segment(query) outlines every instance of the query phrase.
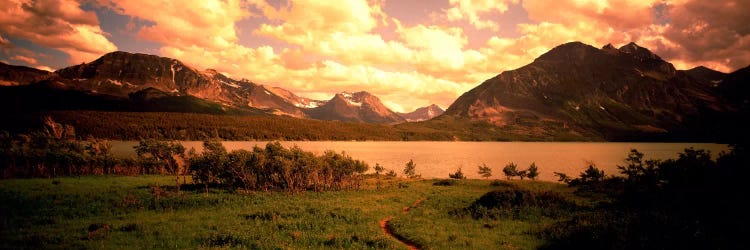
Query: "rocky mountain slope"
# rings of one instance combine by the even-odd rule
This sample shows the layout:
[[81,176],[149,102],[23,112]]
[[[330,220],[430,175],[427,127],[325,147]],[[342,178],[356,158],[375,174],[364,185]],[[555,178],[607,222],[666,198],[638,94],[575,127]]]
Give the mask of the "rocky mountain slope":
[[728,74],[721,72],[713,70],[703,66],[699,66],[682,72],[705,84],[713,87],[717,87],[723,80]]
[[[25,67],[0,64],[0,83],[5,86],[36,85],[36,87],[15,90],[9,89],[4,90],[9,95],[23,92],[28,100],[41,100],[33,95],[46,95],[53,92],[60,92],[64,96],[91,96],[95,100],[89,105],[81,101],[75,101],[79,109],[99,109],[106,107],[113,109],[191,112],[191,108],[196,107],[195,112],[221,113],[225,111],[229,113],[256,113],[260,110],[269,114],[293,116],[291,117],[378,123],[396,123],[404,120],[385,107],[377,97],[365,92],[351,94],[345,93],[343,105],[340,100],[324,107],[328,102],[301,97],[285,89],[258,84],[245,80],[234,80],[212,69],[200,71],[182,63],[178,60],[159,56],[118,51],[109,53],[94,61],[61,69],[53,73]],[[36,103],[29,106],[47,109],[61,109],[53,103]],[[118,103],[103,105],[102,100]],[[36,89],[39,93],[29,92],[30,89]],[[170,104],[163,108],[157,104]],[[137,107],[148,103],[147,108]]]
[[351,121],[373,123],[398,123],[406,121],[396,113],[385,107],[377,97],[365,91],[353,93],[346,92],[337,93],[333,98],[322,105],[308,110],[307,113],[311,118],[323,120],[330,120]]
[[409,122],[415,122],[429,120],[440,115],[444,113],[444,110],[438,106],[434,104],[424,107],[419,108],[411,112],[407,113],[399,113],[400,116]]
[[578,42],[571,42],[557,47],[542,55],[531,63],[518,69],[504,72],[488,80],[461,96],[446,110],[445,115],[492,123],[514,133],[525,134],[543,138],[552,138],[561,134],[581,135],[609,140],[642,140],[650,138],[662,139],[669,138],[675,139],[702,138],[708,130],[718,129],[723,121],[713,120],[719,117],[730,118],[734,108],[710,86],[684,72],[676,70],[672,65],[647,49],[631,43],[619,48],[608,45],[600,49]]
[[24,85],[33,82],[39,81],[50,77],[53,73],[45,71],[27,67],[21,66],[10,65],[0,62],[0,86],[13,86]]

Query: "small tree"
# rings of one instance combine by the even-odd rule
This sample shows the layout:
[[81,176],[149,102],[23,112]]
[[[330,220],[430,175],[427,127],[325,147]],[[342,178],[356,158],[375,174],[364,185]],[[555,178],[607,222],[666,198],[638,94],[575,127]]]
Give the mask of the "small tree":
[[492,176],[492,169],[485,164],[480,165],[482,166],[478,166],[479,170],[478,173],[483,177],[486,179]]
[[389,169],[388,173],[387,171],[385,175],[388,177],[396,177],[397,175],[395,171],[391,169],[390,171]]
[[385,171],[385,168],[383,167],[378,163],[377,162],[374,168],[375,174],[379,176],[379,175]]
[[179,177],[182,170],[177,160],[184,157],[185,148],[178,142],[156,141],[158,140],[149,139],[140,141],[138,145],[134,147],[135,150],[139,158],[151,161],[165,168],[167,172],[174,175],[176,184],[176,191],[178,194],[180,190]]
[[568,174],[557,172],[553,172],[555,176],[559,177],[558,182],[562,182],[568,184],[572,181],[572,178],[567,175]]
[[408,178],[417,178],[419,177],[416,173],[415,171],[416,165],[411,158],[410,160],[406,165],[403,171],[404,175]]
[[466,176],[462,173],[462,169],[460,168],[459,167],[455,173],[449,173],[449,177],[453,179],[466,179]]
[[537,180],[536,179],[539,175],[538,167],[537,167],[535,163],[532,162],[532,163],[529,167],[526,174],[527,177],[533,180]]
[[515,163],[511,162],[510,161],[503,169],[503,171],[507,179],[509,180],[513,177],[518,175],[517,165]]

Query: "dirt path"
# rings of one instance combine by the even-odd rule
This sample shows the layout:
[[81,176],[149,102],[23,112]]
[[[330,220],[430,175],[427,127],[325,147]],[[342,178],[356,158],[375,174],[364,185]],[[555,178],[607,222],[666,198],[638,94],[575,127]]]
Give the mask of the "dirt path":
[[[385,218],[380,221],[380,226],[386,236],[391,237],[397,240],[406,246],[409,250],[416,250],[420,248],[413,242],[407,239],[400,235],[394,233],[391,228],[389,224],[394,217],[395,216],[390,216]],[[402,213],[404,214],[408,213],[410,209],[417,206],[427,198],[421,198],[412,204],[414,205],[402,208]]]

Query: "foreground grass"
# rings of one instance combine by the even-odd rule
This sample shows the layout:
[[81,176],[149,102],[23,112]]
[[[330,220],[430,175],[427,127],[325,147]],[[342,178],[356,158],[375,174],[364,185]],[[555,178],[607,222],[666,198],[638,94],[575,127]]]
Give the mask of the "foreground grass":
[[[559,220],[535,215],[495,220],[452,215],[451,211],[467,207],[486,192],[506,188],[556,191],[567,195],[572,191],[565,186],[551,183],[524,181],[513,181],[513,185],[491,186],[488,180],[461,180],[450,186],[435,186],[433,180],[415,180],[368,178],[361,190],[352,191],[288,193],[279,192],[232,193],[216,188],[204,195],[202,188],[188,189],[177,195],[170,188],[174,180],[169,176],[105,177],[0,180],[0,248],[99,248],[118,249],[151,248],[163,249],[228,248],[292,249],[307,248],[406,248],[400,242],[384,234],[379,223],[384,218],[393,216],[390,224],[394,232],[425,248],[444,249],[466,248],[487,249],[533,249],[545,243],[536,234],[538,229]],[[425,200],[405,213],[402,208],[411,206],[419,199]]]

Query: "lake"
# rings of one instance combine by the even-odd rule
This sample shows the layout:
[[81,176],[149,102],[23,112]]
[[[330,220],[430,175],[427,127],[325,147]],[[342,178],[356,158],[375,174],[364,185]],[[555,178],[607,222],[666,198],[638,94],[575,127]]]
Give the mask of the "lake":
[[[634,148],[645,154],[645,159],[662,159],[675,158],[687,147],[710,150],[714,158],[722,151],[728,151],[728,146],[723,144],[703,143],[632,143],[590,142],[427,142],[380,141],[374,142],[343,141],[285,141],[281,144],[287,147],[297,145],[304,150],[320,155],[326,150],[343,151],[354,158],[367,162],[372,169],[378,163],[388,169],[393,169],[400,175],[406,163],[411,159],[416,163],[416,172],[426,178],[448,178],[448,174],[461,167],[467,178],[481,178],[477,172],[479,165],[486,164],[493,169],[493,178],[505,178],[501,169],[510,162],[517,163],[519,171],[525,169],[534,161],[540,170],[539,180],[552,181],[558,180],[552,172],[560,172],[576,176],[592,162],[607,174],[618,174],[617,165],[624,165],[623,161],[630,150]],[[133,147],[139,143],[135,141],[113,141],[113,154],[120,156],[135,156]],[[254,146],[263,146],[268,142],[254,141],[227,141],[222,142],[229,151],[240,149],[250,150]],[[185,141],[181,143],[188,149],[195,148],[199,153],[202,148],[202,141]]]

